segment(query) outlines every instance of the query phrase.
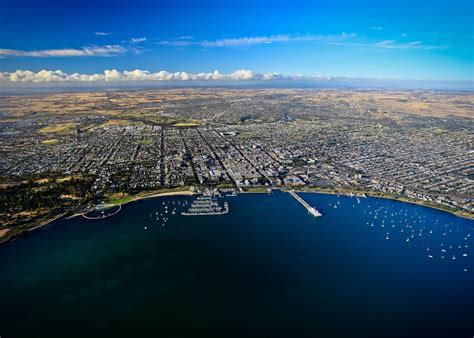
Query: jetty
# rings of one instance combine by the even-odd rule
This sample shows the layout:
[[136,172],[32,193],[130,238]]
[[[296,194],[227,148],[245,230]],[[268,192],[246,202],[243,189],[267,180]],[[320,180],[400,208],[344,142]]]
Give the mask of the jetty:
[[294,190],[289,190],[290,195],[292,196],[306,208],[310,214],[316,217],[321,217],[322,215],[318,210],[311,206],[299,196],[296,194]]

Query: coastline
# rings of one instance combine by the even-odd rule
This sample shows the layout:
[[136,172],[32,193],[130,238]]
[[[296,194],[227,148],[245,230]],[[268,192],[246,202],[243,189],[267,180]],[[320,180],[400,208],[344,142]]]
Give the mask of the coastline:
[[[457,217],[472,220],[474,220],[474,214],[470,214],[462,212],[446,209],[421,200],[413,200],[406,198],[388,194],[384,194],[367,190],[344,189],[338,190],[327,190],[315,187],[302,187],[304,188],[295,187],[294,190],[298,192],[318,193],[322,194],[343,195],[347,195],[351,193],[356,194],[364,194],[368,196],[387,199],[426,207],[449,213]],[[179,191],[143,193],[133,197],[129,200],[123,203],[107,203],[106,206],[110,207],[122,204],[122,205],[141,200],[158,197],[173,196],[191,196],[195,194],[195,192],[188,190]],[[263,187],[249,188],[246,190],[238,192],[244,194],[268,194],[267,189],[286,191],[291,187]],[[70,218],[82,215],[84,213],[78,213],[67,218]]]
[[[354,194],[364,194],[371,197],[382,198],[426,207],[449,213],[457,217],[474,221],[474,214],[462,213],[458,211],[449,210],[423,201],[413,200],[403,197],[371,191],[345,189],[335,190],[327,190],[315,187],[264,187],[265,191],[261,186],[256,188],[249,188],[239,193],[248,194],[266,194],[268,189],[277,189],[286,193],[288,189],[293,189],[297,192],[327,194],[336,195],[342,195],[346,196],[351,193]],[[178,190],[180,191],[154,192],[145,192],[128,198],[120,203],[109,202],[104,206],[111,207],[119,205],[123,205],[142,200],[161,197],[172,196],[193,196],[195,192],[188,190]],[[30,228],[15,234],[12,236],[7,236],[12,230],[8,228],[3,230],[3,236],[0,237],[0,245],[16,239],[35,230],[41,229],[54,222],[64,217],[73,210],[70,210],[48,219],[41,220],[37,224]],[[66,219],[74,218],[82,215],[90,211],[76,213],[66,217]]]
[[[130,199],[120,203],[116,203],[110,202],[105,204],[105,208],[121,205],[125,205],[130,203],[148,199],[161,197],[172,196],[191,196],[195,194],[192,190],[184,190],[183,191],[157,192],[151,192],[135,195],[137,196],[131,196]],[[66,218],[69,219],[80,216],[81,216],[89,211],[85,212],[81,212],[72,215]]]
[[151,192],[140,194],[133,196],[128,200],[124,202],[120,203],[108,203],[107,202],[106,207],[119,205],[123,205],[138,201],[143,200],[154,198],[170,196],[191,196],[195,194],[195,193],[190,190],[182,190],[184,191],[180,191],[158,192]]
[[137,196],[133,198],[130,202],[138,201],[140,200],[152,198],[170,196],[191,196],[195,194],[193,191],[189,190],[184,190],[182,191],[177,191],[150,193],[152,194],[145,194],[142,196]]
[[449,213],[457,217],[458,217],[474,221],[474,214],[470,214],[466,212],[460,212],[455,210],[451,210],[435,205],[431,203],[419,200],[413,200],[405,197],[401,197],[389,194],[385,194],[372,191],[343,189],[339,190],[332,190],[330,191],[314,187],[307,187],[303,189],[299,188],[293,189],[298,192],[301,192],[338,195],[342,195],[346,196],[351,193],[356,194],[364,194],[371,197],[382,198],[421,206]]
[[22,231],[9,235],[7,234],[12,232],[10,228],[4,229],[1,230],[5,231],[0,238],[0,245],[10,242],[23,236],[35,230],[41,229],[62,218],[66,216],[70,211],[69,210],[67,211],[62,213],[51,218],[42,219],[37,222],[38,223],[33,223],[34,226],[30,228],[25,229]]
[[[70,219],[81,216],[89,211],[75,213],[67,217],[67,215],[75,210],[69,210],[51,218],[43,219],[33,223],[31,228],[29,228],[9,236],[8,234],[11,233],[11,228],[3,229],[3,236],[0,237],[0,245],[10,242],[27,234],[33,231],[41,229],[58,220],[64,217],[67,219]],[[184,190],[182,191],[154,192],[150,192],[136,195],[132,197],[125,202],[121,203],[110,203],[106,204],[106,207],[110,207],[118,205],[122,205],[146,199],[169,196],[191,196],[196,194],[190,190]]]

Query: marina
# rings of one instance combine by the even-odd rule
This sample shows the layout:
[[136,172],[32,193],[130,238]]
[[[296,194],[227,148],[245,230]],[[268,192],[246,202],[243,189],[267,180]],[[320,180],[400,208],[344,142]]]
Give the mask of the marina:
[[229,207],[228,202],[224,202],[223,205],[220,205],[216,197],[209,195],[203,195],[205,196],[200,196],[195,199],[188,210],[181,213],[181,215],[186,216],[212,215],[221,215],[229,213]]

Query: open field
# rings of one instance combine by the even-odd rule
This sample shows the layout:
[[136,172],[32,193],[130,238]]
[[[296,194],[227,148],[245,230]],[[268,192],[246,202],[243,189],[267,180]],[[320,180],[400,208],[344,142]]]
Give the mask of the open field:
[[54,124],[48,125],[38,130],[39,133],[63,133],[74,128],[77,125],[74,123],[57,123],[59,124]]
[[101,124],[99,127],[106,127],[111,126],[124,125],[124,126],[132,124],[132,122],[128,120],[122,119],[111,119],[106,122]]
[[105,196],[107,205],[108,204],[122,204],[130,202],[133,198],[126,193],[113,193],[115,194],[110,194],[106,196]]
[[48,139],[41,142],[43,144],[49,145],[56,144],[58,141],[58,139]]
[[87,115],[105,116],[122,119],[141,118],[147,119],[160,118],[189,118],[200,115],[201,109],[227,103],[236,107],[243,103],[251,110],[260,110],[265,108],[252,105],[255,98],[268,104],[281,104],[286,99],[292,102],[315,107],[326,106],[361,111],[372,109],[390,113],[398,112],[423,116],[473,118],[472,110],[474,102],[474,93],[449,93],[426,91],[384,91],[320,90],[276,89],[260,89],[246,90],[220,89],[218,94],[212,89],[184,89],[177,89],[86,93],[63,93],[26,96],[9,96],[0,98],[0,110],[11,114],[7,119],[26,117],[33,117],[39,114],[46,114],[50,116]]
[[195,127],[201,125],[201,123],[200,121],[190,120],[191,121],[179,122],[172,125],[175,127]]

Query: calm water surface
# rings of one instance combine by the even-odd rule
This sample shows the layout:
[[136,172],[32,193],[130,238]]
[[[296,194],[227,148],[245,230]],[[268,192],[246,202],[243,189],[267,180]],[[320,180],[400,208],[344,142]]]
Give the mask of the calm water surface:
[[472,337],[474,333],[474,222],[432,209],[393,201],[373,198],[361,199],[309,193],[300,195],[325,214],[322,218],[314,218],[288,194],[277,192],[270,195],[249,194],[226,198],[230,205],[230,213],[222,216],[188,217],[180,216],[184,201],[192,201],[191,197],[165,197],[125,205],[119,214],[103,220],[90,221],[80,218],[58,222],[52,226],[0,247],[0,337],[138,337],[244,337]]

